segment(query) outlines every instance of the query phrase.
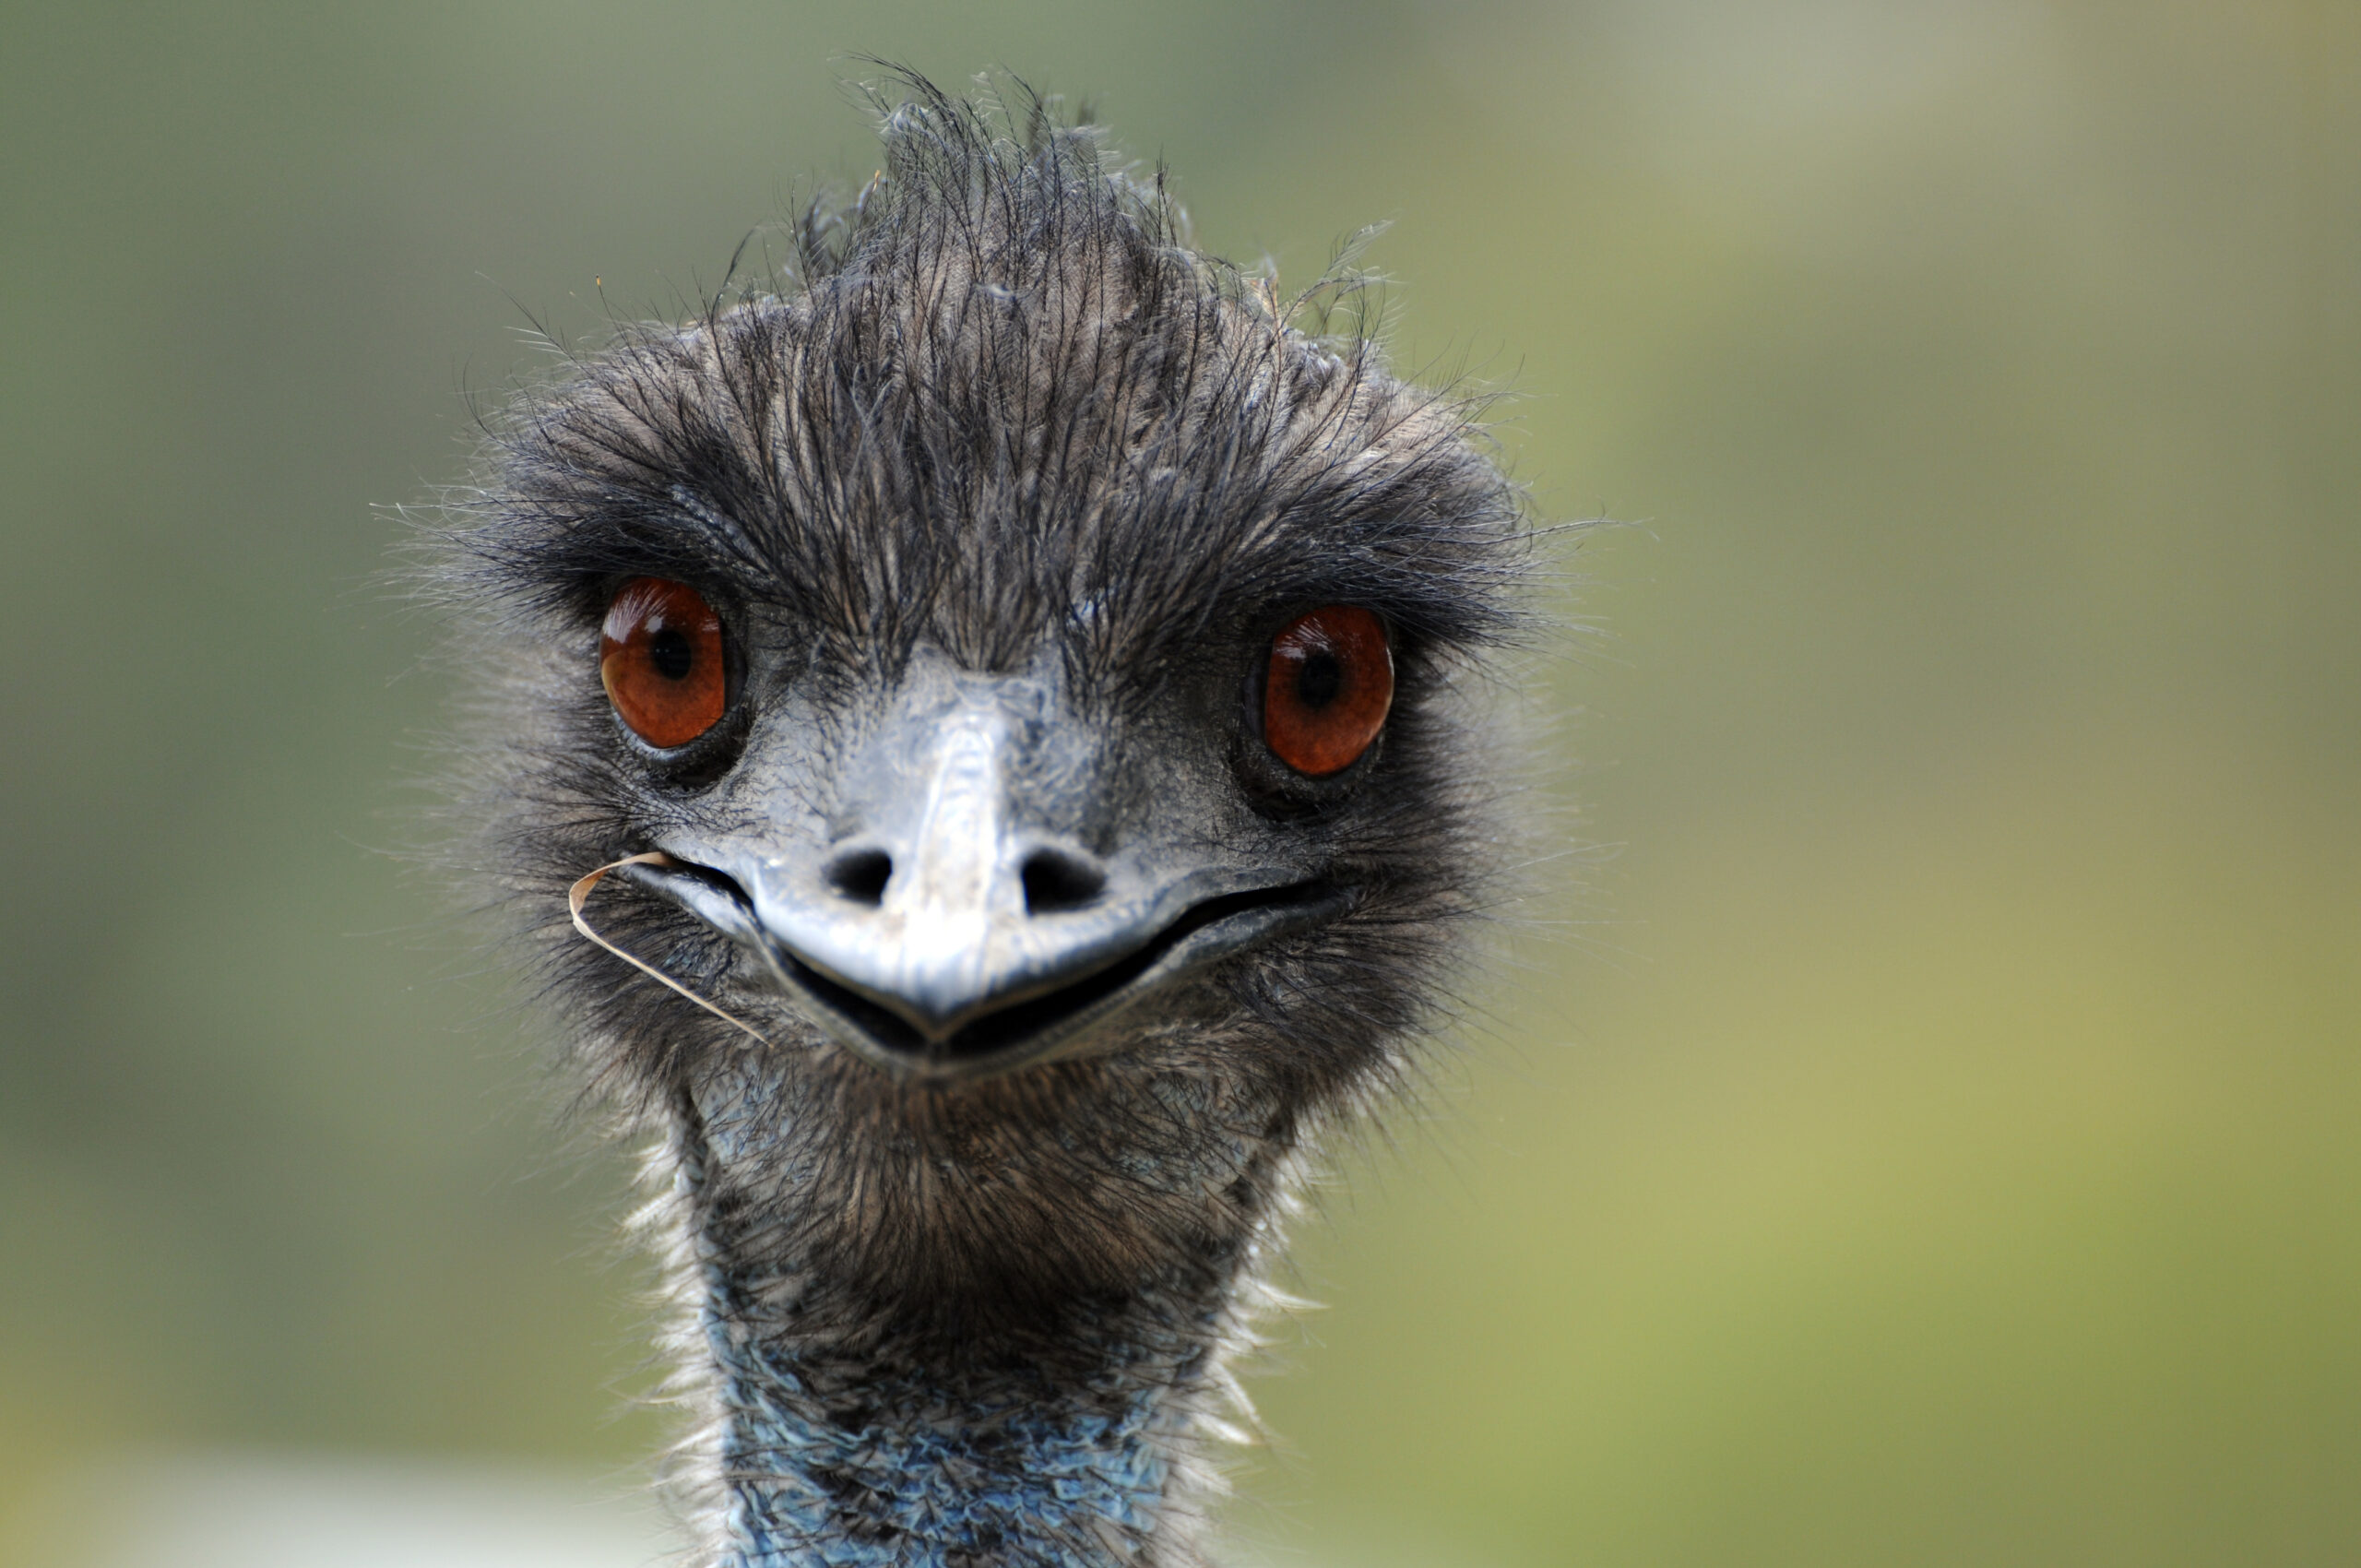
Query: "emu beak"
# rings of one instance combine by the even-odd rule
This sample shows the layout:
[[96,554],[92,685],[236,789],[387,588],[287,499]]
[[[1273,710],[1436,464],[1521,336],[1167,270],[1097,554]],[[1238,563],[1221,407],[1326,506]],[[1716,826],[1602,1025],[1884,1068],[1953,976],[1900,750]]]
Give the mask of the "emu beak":
[[901,704],[864,745],[848,777],[861,830],[812,848],[730,837],[663,845],[681,868],[631,867],[635,879],[665,892],[760,957],[771,977],[834,1039],[894,1076],[942,1081],[973,1078],[1110,1046],[1107,1024],[1182,975],[1274,934],[1334,917],[1346,904],[1340,891],[1293,868],[1229,862],[1142,829],[1104,858],[1086,849],[1071,826],[1086,818],[1098,769],[1088,765],[1086,738],[1043,720],[1041,695],[1032,682],[965,678]]

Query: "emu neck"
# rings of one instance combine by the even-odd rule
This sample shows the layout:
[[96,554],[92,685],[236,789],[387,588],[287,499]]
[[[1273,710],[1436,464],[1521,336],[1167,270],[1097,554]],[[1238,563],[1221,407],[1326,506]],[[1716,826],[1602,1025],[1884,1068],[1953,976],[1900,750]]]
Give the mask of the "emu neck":
[[706,1319],[722,1409],[718,1458],[727,1497],[724,1568],[785,1568],[818,1562],[854,1568],[974,1568],[1001,1563],[1067,1568],[1141,1562],[1164,1524],[1181,1424],[1172,1394],[1189,1370],[1160,1361],[1128,1365],[1110,1352],[1097,1386],[1055,1388],[1010,1368],[978,1376],[967,1369],[831,1353],[787,1336],[749,1341],[716,1312]]
[[1196,1422],[1219,1373],[1224,1303],[1235,1269],[1203,1270],[1110,1300],[1061,1304],[1044,1313],[1046,1333],[898,1320],[778,1243],[793,1224],[749,1222],[706,1178],[717,1134],[690,1120],[670,1143],[688,1327],[677,1348],[711,1404],[689,1462],[712,1568],[1190,1568],[1206,1481],[1194,1460]]

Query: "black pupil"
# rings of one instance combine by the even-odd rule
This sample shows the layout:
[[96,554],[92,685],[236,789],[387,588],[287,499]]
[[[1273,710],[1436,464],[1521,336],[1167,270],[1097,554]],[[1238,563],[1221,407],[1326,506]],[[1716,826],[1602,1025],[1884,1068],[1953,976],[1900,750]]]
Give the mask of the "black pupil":
[[1296,695],[1301,705],[1313,709],[1325,707],[1336,699],[1343,683],[1343,670],[1340,662],[1334,654],[1324,651],[1312,654],[1302,662],[1296,682]]
[[652,633],[648,645],[649,661],[657,672],[670,680],[678,681],[689,675],[694,660],[693,647],[686,636],[679,629],[664,628]]

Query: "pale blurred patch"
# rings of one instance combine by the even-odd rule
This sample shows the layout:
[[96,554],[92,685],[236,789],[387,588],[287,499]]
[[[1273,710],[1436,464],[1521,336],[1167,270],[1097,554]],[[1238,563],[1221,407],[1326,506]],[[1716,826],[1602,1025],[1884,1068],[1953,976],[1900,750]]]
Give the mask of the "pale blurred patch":
[[682,1541],[635,1485],[558,1468],[528,1466],[230,1454],[127,1457],[66,1472],[5,1540],[11,1561],[56,1568],[641,1568],[667,1562]]

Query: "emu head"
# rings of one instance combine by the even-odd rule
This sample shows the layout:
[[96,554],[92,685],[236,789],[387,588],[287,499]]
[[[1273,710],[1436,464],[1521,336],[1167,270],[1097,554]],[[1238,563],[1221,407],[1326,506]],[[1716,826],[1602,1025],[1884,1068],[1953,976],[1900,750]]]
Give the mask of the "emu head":
[[[444,554],[447,579],[477,613],[485,857],[548,945],[544,978],[616,1103],[698,1123],[710,1224],[733,1256],[757,1255],[801,1310],[962,1333],[1054,1334],[1070,1307],[1234,1277],[1251,1257],[1310,1129],[1394,1077],[1491,859],[1483,809],[1490,769],[1466,683],[1478,653],[1506,631],[1525,536],[1514,495],[1471,436],[1467,405],[1395,382],[1365,340],[1306,336],[1261,285],[1187,249],[1168,199],[1110,170],[1086,135],[1038,121],[1024,139],[922,86],[886,123],[887,168],[851,209],[805,221],[789,286],[677,327],[638,328],[517,407]],[[563,890],[594,866],[637,855],[591,906],[604,935],[749,1027],[753,1039],[567,932]]]

